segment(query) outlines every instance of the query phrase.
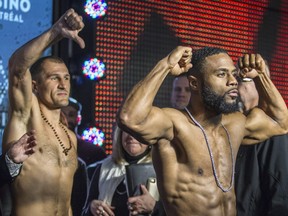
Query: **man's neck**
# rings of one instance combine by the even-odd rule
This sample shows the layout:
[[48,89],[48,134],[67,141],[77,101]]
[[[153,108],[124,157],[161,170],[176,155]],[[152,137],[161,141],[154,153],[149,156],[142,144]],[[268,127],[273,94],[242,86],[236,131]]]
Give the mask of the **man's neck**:
[[187,108],[191,114],[202,126],[209,125],[213,126],[217,125],[221,122],[222,118],[222,114],[219,114],[213,111],[207,109],[203,107],[196,106],[190,105],[192,106],[188,106]]
[[42,112],[44,116],[48,119],[51,124],[56,125],[58,124],[60,120],[60,115],[61,111],[60,107],[59,109],[51,109],[47,108],[44,104],[39,104],[40,110],[40,112]]

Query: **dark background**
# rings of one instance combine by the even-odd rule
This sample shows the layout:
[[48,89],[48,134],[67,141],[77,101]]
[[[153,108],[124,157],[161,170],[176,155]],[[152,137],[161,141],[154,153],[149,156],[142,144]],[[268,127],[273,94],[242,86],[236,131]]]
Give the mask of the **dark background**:
[[[106,137],[105,144],[106,152],[111,154],[111,138],[112,126],[115,121],[115,115],[121,103],[133,85],[145,76],[160,59],[164,57],[177,45],[187,45],[195,49],[205,46],[215,46],[227,49],[235,62],[238,57],[247,52],[258,52],[266,59],[270,66],[272,79],[287,102],[288,96],[286,81],[288,76],[286,72],[288,68],[287,62],[288,58],[288,2],[283,0],[243,1],[117,1],[106,1],[108,5],[107,15],[94,21],[84,13],[83,6],[85,1],[76,0],[64,1],[54,1],[54,20],[72,6],[78,13],[82,15],[86,26],[80,34],[86,42],[86,48],[82,51],[77,44],[65,40],[53,48],[53,52],[63,58],[67,63],[72,74],[72,97],[76,98],[83,106],[83,119],[80,130],[90,125],[96,125],[104,131]],[[105,78],[96,82],[91,81],[81,75],[81,65],[84,59],[92,56],[101,59],[106,65],[107,70]],[[172,78],[168,76],[156,98],[155,105],[162,107],[169,106]]]

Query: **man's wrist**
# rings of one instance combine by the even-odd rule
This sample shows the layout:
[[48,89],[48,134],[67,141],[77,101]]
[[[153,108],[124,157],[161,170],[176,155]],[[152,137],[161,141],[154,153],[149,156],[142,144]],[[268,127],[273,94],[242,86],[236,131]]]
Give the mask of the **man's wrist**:
[[252,82],[254,80],[252,78],[244,77],[244,79],[243,77],[241,81],[244,82]]
[[12,177],[13,177],[17,176],[20,172],[21,166],[22,168],[22,163],[16,163],[11,160],[13,159],[10,159],[8,152],[5,154],[5,158],[6,164],[8,168],[9,172],[11,176]]

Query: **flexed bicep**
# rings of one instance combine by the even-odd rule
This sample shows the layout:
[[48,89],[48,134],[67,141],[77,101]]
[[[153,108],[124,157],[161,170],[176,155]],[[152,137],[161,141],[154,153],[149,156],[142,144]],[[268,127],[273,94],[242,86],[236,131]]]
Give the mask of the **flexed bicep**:
[[157,143],[159,139],[166,139],[171,140],[173,136],[173,124],[170,118],[167,114],[165,110],[157,107],[152,107],[151,111],[145,120],[138,124],[129,124],[128,128],[127,125],[123,125],[119,120],[118,124],[122,129],[126,131],[130,134],[132,135],[140,141],[147,144],[152,144],[152,145]]
[[283,131],[282,127],[262,110],[258,108],[255,108],[251,110],[251,111],[247,116],[246,122],[245,125],[245,136],[242,144],[247,145],[252,144],[256,144],[265,140],[271,137],[272,136],[279,135],[283,133]]
[[172,109],[163,109],[156,107],[154,107],[153,111],[151,114],[146,126],[145,132],[146,130],[146,132],[144,137],[150,140],[150,144],[155,144],[157,143],[159,139],[163,139],[172,140],[174,135],[173,134],[173,123],[169,114],[169,113]]

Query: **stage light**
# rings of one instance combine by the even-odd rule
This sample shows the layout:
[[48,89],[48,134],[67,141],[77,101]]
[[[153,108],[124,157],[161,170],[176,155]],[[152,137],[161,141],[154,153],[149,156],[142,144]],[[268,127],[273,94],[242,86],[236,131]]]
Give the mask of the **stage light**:
[[92,143],[95,145],[97,145],[102,146],[105,139],[105,134],[99,129],[95,127],[89,127],[91,128],[86,128],[82,133],[81,139],[82,137],[82,139]]
[[106,69],[105,64],[96,58],[92,58],[92,59],[85,61],[82,67],[82,70],[83,74],[91,80],[93,80],[97,81],[101,79],[105,75],[105,71]]
[[102,17],[106,14],[107,8],[107,3],[103,0],[87,0],[85,6],[84,5],[85,11],[88,15],[90,15],[93,19],[97,19]]

